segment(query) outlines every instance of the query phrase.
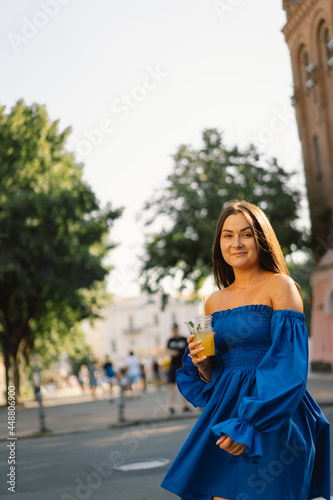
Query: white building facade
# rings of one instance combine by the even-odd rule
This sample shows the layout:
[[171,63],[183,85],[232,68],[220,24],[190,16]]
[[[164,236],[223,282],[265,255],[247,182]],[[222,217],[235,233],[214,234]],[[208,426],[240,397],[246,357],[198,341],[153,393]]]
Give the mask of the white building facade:
[[170,297],[167,305],[162,312],[161,307],[161,296],[144,294],[134,298],[124,298],[114,297],[113,303],[101,312],[102,319],[98,319],[91,325],[86,322],[83,327],[87,341],[97,362],[103,363],[106,356],[110,356],[115,368],[120,369],[124,364],[127,356],[131,350],[144,362],[163,354],[168,340],[172,334],[172,324],[178,323],[180,335],[187,337],[189,333],[185,321],[202,314],[201,301],[192,301],[180,298]]

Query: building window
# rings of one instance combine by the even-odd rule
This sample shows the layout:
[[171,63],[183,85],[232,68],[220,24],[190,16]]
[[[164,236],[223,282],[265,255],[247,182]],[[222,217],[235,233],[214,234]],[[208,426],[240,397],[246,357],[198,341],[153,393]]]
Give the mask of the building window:
[[306,56],[306,50],[304,45],[302,45],[298,48],[297,55],[297,69],[298,73],[297,84],[295,79],[295,96],[297,99],[297,94],[302,95],[305,87],[306,78],[306,74],[305,70],[306,62],[305,58]]
[[316,159],[317,173],[317,178],[319,181],[322,177],[322,169],[319,144],[318,136],[314,136],[313,140],[314,142],[315,155]]
[[325,31],[324,40],[326,48],[327,60],[327,61],[329,68],[333,67],[333,39],[330,39],[329,31],[327,28]]
[[131,331],[135,330],[134,329],[133,317],[131,316],[129,316],[129,330]]
[[311,89],[314,85],[315,84],[314,73],[315,66],[311,63],[310,64],[309,56],[307,52],[305,52],[304,60],[305,64],[306,81],[306,85],[307,89]]
[[158,315],[154,315],[154,325],[159,325],[159,316]]
[[115,353],[116,355],[117,351],[116,344],[114,340],[111,340],[111,349],[114,355]]

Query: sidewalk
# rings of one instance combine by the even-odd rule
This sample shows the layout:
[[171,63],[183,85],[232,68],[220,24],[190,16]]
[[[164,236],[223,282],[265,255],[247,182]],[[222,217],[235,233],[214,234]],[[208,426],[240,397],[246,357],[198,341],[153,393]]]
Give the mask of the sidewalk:
[[[190,418],[197,418],[202,410],[193,408],[191,413],[183,413],[179,394],[175,414],[170,416],[167,402],[168,396],[168,387],[164,386],[159,389],[152,387],[140,395],[126,397],[124,411],[125,422],[119,422],[119,399],[116,395],[111,403],[105,394],[99,393],[95,401],[90,394],[82,394],[79,388],[70,388],[62,390],[57,390],[54,394],[43,397],[43,401],[45,416],[45,426],[51,431],[43,434],[47,436],[74,433],[85,432],[98,429],[127,428],[131,426],[138,426],[153,425],[159,422]],[[36,437],[40,436],[39,427],[39,404],[34,401],[28,401],[21,405],[18,405],[16,413],[16,438]],[[308,381],[308,389],[319,405],[323,406],[324,413],[326,405],[333,405],[333,374],[310,374]],[[0,440],[6,439],[8,435],[6,407],[0,407]]]
[[[167,402],[168,387],[164,386],[160,389],[150,388],[139,396],[126,396],[124,411],[125,422],[119,422],[119,398],[115,397],[111,403],[106,395],[99,393],[94,401],[90,394],[82,394],[80,390],[75,388],[57,391],[52,395],[43,398],[46,428],[52,432],[42,434],[47,436],[83,432],[99,429],[125,428],[135,425],[151,425],[158,422],[182,419],[192,417],[197,418],[202,410],[194,409],[190,412],[183,413],[180,398],[175,406],[177,412],[173,415],[169,415],[169,410]],[[18,405],[16,413],[16,438],[36,437],[40,436],[39,406],[36,401],[27,401],[22,405]],[[7,414],[6,407],[0,407],[0,440],[7,439],[8,433],[6,418]]]

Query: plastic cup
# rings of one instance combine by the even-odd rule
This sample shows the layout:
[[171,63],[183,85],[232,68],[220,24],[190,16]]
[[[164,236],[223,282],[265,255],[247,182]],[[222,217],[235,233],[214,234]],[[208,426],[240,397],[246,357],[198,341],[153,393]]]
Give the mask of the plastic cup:
[[204,347],[205,349],[197,355],[199,358],[205,356],[211,356],[215,355],[215,351],[214,336],[212,329],[211,322],[211,316],[206,316],[200,317],[185,322],[189,329],[191,334],[194,335],[194,341],[202,340],[202,343],[197,347]]

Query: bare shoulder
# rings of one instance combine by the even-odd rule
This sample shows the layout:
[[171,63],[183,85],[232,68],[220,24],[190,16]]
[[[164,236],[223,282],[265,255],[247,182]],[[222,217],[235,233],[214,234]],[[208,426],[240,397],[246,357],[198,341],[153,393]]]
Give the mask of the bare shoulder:
[[301,296],[296,285],[294,281],[290,276],[283,274],[275,274],[270,280],[268,284],[268,290],[272,304],[273,310],[282,309],[288,309],[303,312],[303,304]]
[[217,290],[210,295],[206,301],[205,305],[206,315],[210,315],[214,312],[216,312],[223,296],[224,290]]

